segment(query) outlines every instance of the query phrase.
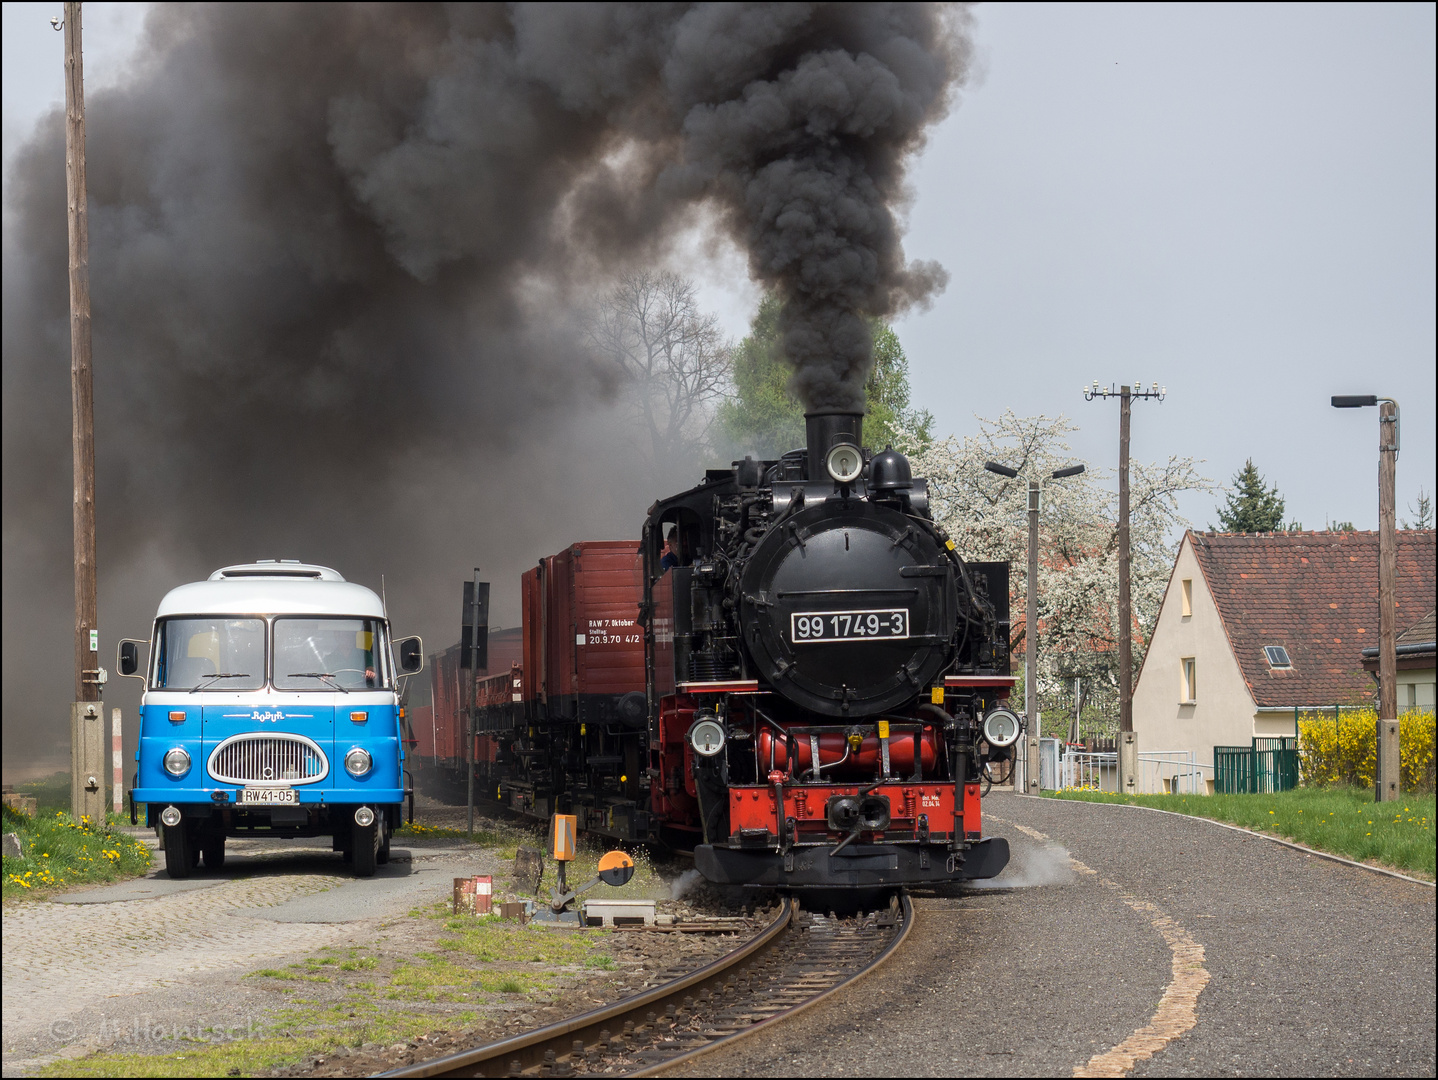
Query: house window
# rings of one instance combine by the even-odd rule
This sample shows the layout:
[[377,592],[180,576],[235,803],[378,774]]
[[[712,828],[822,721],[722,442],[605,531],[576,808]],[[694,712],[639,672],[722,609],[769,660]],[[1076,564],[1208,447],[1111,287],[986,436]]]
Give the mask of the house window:
[[1196,699],[1196,658],[1183,658],[1181,662],[1182,677],[1181,696],[1181,703],[1194,703]]
[[1406,685],[1407,697],[1406,707],[1411,710],[1417,707],[1417,683],[1410,683]]
[[1182,617],[1192,617],[1192,579],[1182,579]]
[[1285,647],[1281,646],[1270,645],[1263,648],[1271,669],[1286,669],[1291,667],[1291,661]]

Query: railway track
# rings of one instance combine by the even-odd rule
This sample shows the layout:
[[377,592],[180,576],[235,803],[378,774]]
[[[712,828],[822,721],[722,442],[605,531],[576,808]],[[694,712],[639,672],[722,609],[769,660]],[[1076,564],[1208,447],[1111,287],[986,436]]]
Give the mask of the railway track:
[[772,923],[730,953],[697,970],[677,973],[661,984],[632,997],[540,1029],[463,1052],[383,1073],[387,1077],[468,1077],[622,1075],[656,1075],[677,1064],[779,1022],[812,1005],[879,966],[899,947],[913,924],[913,908],[907,895],[894,897],[888,909],[847,918],[803,912],[792,899],[783,900]]

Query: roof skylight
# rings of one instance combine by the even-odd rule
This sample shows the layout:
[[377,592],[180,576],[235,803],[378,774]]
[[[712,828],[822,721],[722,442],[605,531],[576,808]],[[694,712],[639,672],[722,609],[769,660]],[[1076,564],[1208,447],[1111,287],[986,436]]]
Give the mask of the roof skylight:
[[1284,646],[1270,645],[1263,648],[1271,668],[1278,669],[1286,669],[1292,666],[1289,655]]

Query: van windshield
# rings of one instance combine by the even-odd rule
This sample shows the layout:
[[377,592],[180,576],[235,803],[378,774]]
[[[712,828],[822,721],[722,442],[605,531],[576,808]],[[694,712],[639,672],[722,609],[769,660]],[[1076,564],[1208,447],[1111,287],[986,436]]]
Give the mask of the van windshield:
[[346,618],[279,618],[274,623],[274,687],[283,690],[348,691],[384,688],[388,685],[381,625],[378,619]]
[[176,618],[162,620],[157,631],[153,689],[236,691],[260,689],[265,682],[265,624],[262,619],[222,617]]

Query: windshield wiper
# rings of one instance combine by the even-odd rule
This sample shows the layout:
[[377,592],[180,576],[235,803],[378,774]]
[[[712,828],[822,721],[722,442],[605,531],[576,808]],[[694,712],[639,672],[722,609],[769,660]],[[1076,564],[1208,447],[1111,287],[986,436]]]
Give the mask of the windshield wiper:
[[350,691],[338,683],[334,674],[321,672],[305,672],[303,673],[294,673],[285,677],[293,678],[308,677],[320,679],[328,683],[341,692],[346,693]]
[[250,677],[248,673],[219,673],[208,677],[207,681],[193,688],[188,692],[192,693],[205,688],[215,681],[223,679],[242,677]]

